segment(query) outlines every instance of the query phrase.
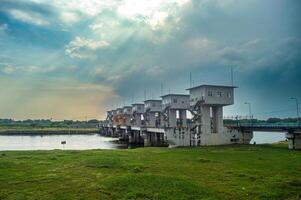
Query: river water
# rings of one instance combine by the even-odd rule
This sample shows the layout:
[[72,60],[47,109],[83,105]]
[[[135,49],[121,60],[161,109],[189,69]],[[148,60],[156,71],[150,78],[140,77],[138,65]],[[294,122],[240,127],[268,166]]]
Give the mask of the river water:
[[[0,151],[7,150],[47,150],[60,149],[77,150],[100,149],[118,149],[127,148],[126,145],[117,143],[118,139],[114,138],[100,136],[99,134],[71,135],[45,135],[41,136],[37,135],[9,135],[11,136],[4,135],[0,135]],[[285,140],[285,133],[261,132],[254,132],[254,136],[250,143],[253,144],[255,140],[256,144],[272,143],[277,142]],[[62,141],[66,141],[66,144],[61,144]]]
[[[100,136],[99,134],[92,134],[74,135],[43,135],[42,136],[38,135],[9,135],[11,136],[4,135],[0,135],[0,150],[47,150],[60,149],[77,150],[100,149],[115,149],[126,148],[126,146],[121,144],[117,143],[118,139],[114,138]],[[66,141],[66,144],[61,144],[62,141]]]
[[256,143],[257,144],[264,144],[275,143],[277,142],[286,140],[285,133],[275,132],[254,132],[253,134],[253,138],[250,143],[253,144],[255,141]]

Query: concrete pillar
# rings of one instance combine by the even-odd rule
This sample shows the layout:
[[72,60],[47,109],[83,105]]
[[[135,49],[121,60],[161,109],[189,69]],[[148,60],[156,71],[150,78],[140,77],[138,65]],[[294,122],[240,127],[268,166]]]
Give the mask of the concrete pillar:
[[129,133],[128,136],[129,140],[129,144],[134,144],[135,142],[134,133],[132,132],[133,133]]
[[144,145],[145,147],[150,146],[151,146],[150,133],[149,133],[146,131],[142,131],[143,141],[144,139]]
[[179,112],[181,121],[182,122],[182,126],[186,127],[187,125],[187,113],[186,112],[188,111],[184,110],[180,110]]
[[150,127],[155,127],[156,121],[155,113],[153,112],[149,112],[148,115],[148,124],[146,124]]
[[213,116],[213,120],[214,132],[217,133],[222,133],[224,128],[223,123],[223,107],[221,106],[216,106],[212,108]]
[[291,132],[293,133],[288,133],[287,132],[286,137],[288,140],[288,148],[291,149],[300,150],[301,148],[301,133],[297,133]]
[[140,125],[141,127],[141,114],[136,114],[135,117],[135,125],[139,127]]
[[201,124],[202,126],[201,125],[201,130],[202,134],[211,134],[211,125],[210,110],[210,106],[204,105],[205,106],[201,106],[201,122],[202,120]]
[[176,110],[172,109],[171,108],[168,112],[168,123],[169,127],[176,127],[177,125]]
[[151,142],[153,146],[157,146],[158,142],[158,138],[157,134],[159,133],[152,133],[151,139],[152,141]]

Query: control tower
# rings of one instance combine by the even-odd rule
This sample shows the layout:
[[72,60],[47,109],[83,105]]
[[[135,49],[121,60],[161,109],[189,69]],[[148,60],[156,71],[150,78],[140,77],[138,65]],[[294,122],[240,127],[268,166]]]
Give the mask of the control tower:
[[132,111],[131,124],[134,126],[140,127],[143,123],[142,118],[144,111],[144,104],[142,103],[134,103],[136,104],[132,104]]
[[158,127],[162,126],[162,100],[146,100],[145,102],[144,100],[145,106],[145,110],[144,114],[145,122],[146,127]]
[[194,145],[212,145],[225,144],[230,143],[230,139],[231,135],[227,134],[227,130],[223,124],[223,107],[234,104],[234,88],[237,87],[229,86],[207,85],[201,85],[187,89],[190,94],[190,110],[193,116],[192,119],[194,125],[191,129],[192,134],[194,137]]
[[187,111],[189,108],[189,95],[179,94],[168,94],[161,97],[162,99],[162,108],[164,115],[165,113],[165,117],[164,121],[166,122],[165,125],[167,127],[180,127],[187,126]]

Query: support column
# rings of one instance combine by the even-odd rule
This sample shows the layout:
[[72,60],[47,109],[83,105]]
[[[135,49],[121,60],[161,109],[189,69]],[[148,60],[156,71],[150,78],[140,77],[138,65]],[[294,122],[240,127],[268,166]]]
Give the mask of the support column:
[[141,114],[136,114],[135,117],[135,125],[139,127],[140,125],[141,127]]
[[150,112],[148,115],[148,126],[151,127],[155,127],[156,121],[155,113],[154,112]]
[[201,130],[202,134],[211,134],[211,124],[210,111],[210,107],[208,106],[201,106]]
[[286,136],[287,140],[288,138],[288,148],[291,149],[296,150],[300,150],[301,148],[301,133],[289,132],[291,133],[287,133]]
[[213,108],[213,123],[216,133],[222,133],[224,128],[223,121],[223,107],[221,106],[216,106],[214,107]]
[[176,112],[177,111],[173,109],[169,109],[168,112],[168,121],[169,127],[176,127],[177,123]]
[[152,145],[153,146],[157,146],[158,141],[158,137],[156,132],[154,133],[152,133],[152,135],[151,139],[152,141],[151,140]]
[[186,127],[187,125],[187,111],[185,110],[181,110],[179,111],[181,122],[182,122],[182,126]]
[[143,141],[144,139],[144,146],[146,147],[151,146],[150,139],[150,134],[145,130],[141,130]]

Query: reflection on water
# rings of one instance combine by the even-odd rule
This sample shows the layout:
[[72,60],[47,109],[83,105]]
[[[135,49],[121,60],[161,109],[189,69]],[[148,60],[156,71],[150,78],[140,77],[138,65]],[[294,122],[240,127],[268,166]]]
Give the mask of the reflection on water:
[[258,145],[259,144],[273,143],[282,141],[286,140],[285,133],[275,132],[254,132],[254,136],[250,143],[251,144],[253,144],[255,141]]
[[[0,150],[44,150],[63,149],[76,150],[99,149],[113,149],[126,148],[126,146],[121,144],[117,143],[118,139],[114,138],[104,137],[97,134],[88,134],[84,135],[45,135],[41,136],[33,135],[22,135],[18,136],[14,135],[10,136],[4,135],[0,135]],[[62,141],[66,141],[66,144],[64,145],[61,144]]]
[[[42,136],[32,135],[13,135],[9,136],[5,135],[0,135],[0,151],[3,150],[44,150],[63,149],[76,150],[99,149],[118,149],[127,148],[127,145],[123,144],[118,144],[118,139],[114,138],[106,137],[101,136],[97,134],[88,134],[84,135],[46,135]],[[254,136],[250,143],[253,145],[254,141],[258,144],[279,142],[285,140],[285,133],[263,132],[254,132]],[[65,145],[60,144],[62,141],[66,141]]]

